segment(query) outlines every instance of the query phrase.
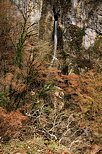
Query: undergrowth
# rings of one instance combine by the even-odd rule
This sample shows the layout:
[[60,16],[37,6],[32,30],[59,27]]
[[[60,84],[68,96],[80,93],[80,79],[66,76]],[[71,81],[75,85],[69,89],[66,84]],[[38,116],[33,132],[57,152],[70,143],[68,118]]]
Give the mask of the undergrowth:
[[[25,138],[29,133],[33,136],[38,137],[42,137],[44,141],[56,141],[60,145],[66,146],[69,151],[76,153],[85,151],[93,144],[102,144],[101,136],[102,130],[101,131],[102,123],[101,113],[102,109],[101,105],[102,99],[102,79],[101,75],[91,70],[84,74],[80,75],[72,74],[66,75],[62,75],[57,69],[49,68],[49,70],[42,69],[42,64],[34,63],[34,69],[35,74],[31,75],[32,80],[25,80],[26,76],[22,79],[25,81],[26,87],[21,84],[19,86],[13,83],[13,79],[14,75],[8,74],[10,75],[9,79],[5,83],[11,87],[9,88],[15,88],[16,93],[22,94],[23,90],[26,89],[26,96],[22,97],[18,97],[21,102],[19,110],[20,113],[14,111],[12,115],[12,119],[14,114],[18,114],[18,118],[21,113],[29,118],[28,126],[26,127],[24,132],[22,131],[23,127],[22,126],[21,133],[19,128],[15,134],[19,134],[17,138],[21,140]],[[8,135],[9,139],[15,138],[14,132],[12,135],[11,131],[12,127],[11,126],[5,130],[6,138]],[[3,120],[1,123],[1,128],[3,125],[6,129],[8,121],[12,125],[10,120],[7,118],[11,115],[7,112],[5,118],[5,123]],[[2,136],[2,139],[5,143],[6,139],[5,136]],[[19,107],[16,104],[16,108],[13,105],[13,110]],[[9,107],[12,103],[12,99],[9,105]],[[13,101],[14,104],[19,102]],[[12,98],[16,96],[12,94]],[[6,102],[5,101],[2,97],[2,101]],[[49,76],[46,75],[50,72]],[[18,81],[21,81],[21,77]],[[29,77],[28,74],[25,75]],[[25,99],[25,104],[24,102]],[[18,119],[21,120],[23,119]],[[80,151],[79,149],[80,146]]]
[[[42,138],[31,138],[29,139],[25,140],[27,141],[16,141],[12,140],[7,144],[2,146],[0,152],[4,153],[4,154],[17,152],[18,153],[24,153],[31,154],[29,153],[36,154],[34,153],[39,154],[52,154],[50,153],[54,154],[52,153],[60,154],[58,153],[64,154],[66,154],[66,152],[69,154],[70,154],[70,153],[66,147],[62,146],[58,146],[58,144],[56,142],[52,141],[46,141],[48,140],[43,141]],[[65,153],[64,152],[65,150]]]

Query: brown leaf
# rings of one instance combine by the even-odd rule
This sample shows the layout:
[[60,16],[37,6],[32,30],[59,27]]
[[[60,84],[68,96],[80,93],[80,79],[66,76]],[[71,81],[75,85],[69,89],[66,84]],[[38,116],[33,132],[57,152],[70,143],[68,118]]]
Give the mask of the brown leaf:
[[93,144],[95,145],[92,145],[89,151],[89,154],[96,154],[98,151],[99,153],[99,151],[101,147],[99,145]]
[[51,150],[50,152],[49,150],[48,154],[52,154]]

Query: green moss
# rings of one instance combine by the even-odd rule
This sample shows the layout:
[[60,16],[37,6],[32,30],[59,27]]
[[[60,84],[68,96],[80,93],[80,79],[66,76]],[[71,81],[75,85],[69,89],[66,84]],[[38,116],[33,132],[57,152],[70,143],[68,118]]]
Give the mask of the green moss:
[[93,49],[94,53],[99,53],[101,51],[102,47],[101,46],[102,38],[101,37],[97,39],[96,38]]
[[72,41],[70,43],[71,48],[77,52],[81,52],[80,51],[82,44],[83,37],[85,34],[85,29],[79,28],[80,27],[71,26],[70,30],[69,31],[72,38]]
[[76,35],[78,37],[82,39],[82,38],[85,34],[85,30],[80,28],[77,28]]
[[0,92],[0,107],[6,107],[7,103],[9,103],[9,99],[7,95],[8,94],[4,92]]
[[80,28],[77,28],[76,32],[75,33],[76,40],[74,45],[76,50],[76,51],[80,51],[80,50],[82,43],[83,36],[85,35],[85,30]]

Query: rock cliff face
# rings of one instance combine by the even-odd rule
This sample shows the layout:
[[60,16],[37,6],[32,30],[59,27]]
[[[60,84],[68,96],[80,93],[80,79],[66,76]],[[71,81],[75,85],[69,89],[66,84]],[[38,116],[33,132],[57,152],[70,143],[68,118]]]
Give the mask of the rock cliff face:
[[[58,57],[63,57],[62,59],[64,59],[64,64],[61,65],[65,66],[61,69],[66,73],[69,72],[69,73],[74,71],[78,72],[78,70],[76,70],[77,66],[84,68],[92,67],[92,65],[90,59],[90,53],[94,51],[97,47],[97,52],[101,53],[100,52],[102,48],[101,46],[102,38],[102,4],[101,0],[95,1],[97,0],[47,0],[43,0],[42,14],[41,16],[40,23],[41,38],[46,40],[50,39],[51,40],[53,35],[54,13],[53,9],[55,9],[55,11],[58,15],[58,50],[60,50]],[[84,65],[83,60],[86,60]],[[69,70],[65,70],[68,69],[69,67]]]
[[72,0],[71,5],[72,5],[71,10],[68,10],[68,15],[70,23],[70,24],[75,25],[81,28],[84,28],[85,30],[85,35],[83,43],[83,47],[84,45],[85,49],[87,49],[91,46],[95,45],[94,44],[95,39],[98,34],[102,34],[102,2],[100,1],[90,0],[92,1],[84,0],[85,1],[79,0],[81,1],[76,0]]
[[[42,17],[44,12],[44,15],[45,13],[47,17],[46,22],[49,16],[49,11],[50,13],[50,18],[52,14],[52,19],[54,16],[53,12],[53,8],[54,6],[57,13],[58,11],[59,15],[59,22],[61,25],[62,23],[64,27],[62,28],[67,29],[68,24],[69,25],[74,25],[80,28],[85,28],[87,35],[87,30],[89,35],[89,36],[93,33],[94,36],[97,34],[100,35],[102,34],[102,1],[100,0],[96,1],[96,0],[63,0],[54,0],[56,1],[50,0],[43,0],[43,4]],[[95,33],[96,31],[96,34]]]
[[38,22],[41,16],[42,2],[42,0],[35,0],[37,1],[33,0],[10,0],[13,4],[14,2],[14,4],[18,9],[18,14],[19,12],[24,16],[22,17],[27,17],[27,19],[29,15],[30,17],[29,21],[32,23],[37,22]]
[[[54,46],[53,35],[54,37],[54,21],[56,20],[58,21],[57,32],[58,38],[57,47],[56,58],[58,59],[59,63],[57,66],[62,70],[62,73],[67,74],[72,72],[79,73],[81,69],[82,71],[86,69],[86,70],[93,67],[94,63],[97,59],[97,56],[100,60],[100,57],[102,49],[102,1],[100,0],[35,0],[9,0],[11,1],[15,4],[19,11],[18,12],[18,16],[23,15],[24,18],[29,18],[28,23],[28,24],[32,25],[33,23],[37,23],[33,25],[35,26],[31,26],[37,33],[38,38],[42,41],[42,40],[49,43],[47,44]],[[52,52],[47,50],[47,54],[48,54],[49,51],[50,59],[51,62],[51,56],[53,56],[53,49],[52,47]],[[94,61],[90,60],[93,59]]]

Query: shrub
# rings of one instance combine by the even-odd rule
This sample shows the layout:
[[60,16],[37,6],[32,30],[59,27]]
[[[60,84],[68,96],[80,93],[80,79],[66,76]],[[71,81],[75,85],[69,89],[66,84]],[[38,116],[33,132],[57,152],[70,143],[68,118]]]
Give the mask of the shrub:
[[[102,79],[101,74],[95,73],[95,72],[91,70],[86,73],[82,75],[78,75],[72,74],[64,76],[66,75],[64,75],[62,76],[65,82],[59,84],[64,90],[67,95],[70,95],[71,100],[72,100],[79,106],[83,121],[84,121],[86,126],[90,123],[90,125],[89,129],[94,132],[97,130],[97,133],[101,132],[101,121],[102,121],[101,117],[102,105],[101,106],[102,98]],[[78,113],[79,111],[79,110],[77,111]]]
[[29,119],[29,118],[23,115],[19,110],[10,112],[9,114],[4,108],[0,107],[0,132],[1,142],[6,142],[12,138],[15,138],[20,137],[21,134],[20,133],[22,129],[27,123]]

